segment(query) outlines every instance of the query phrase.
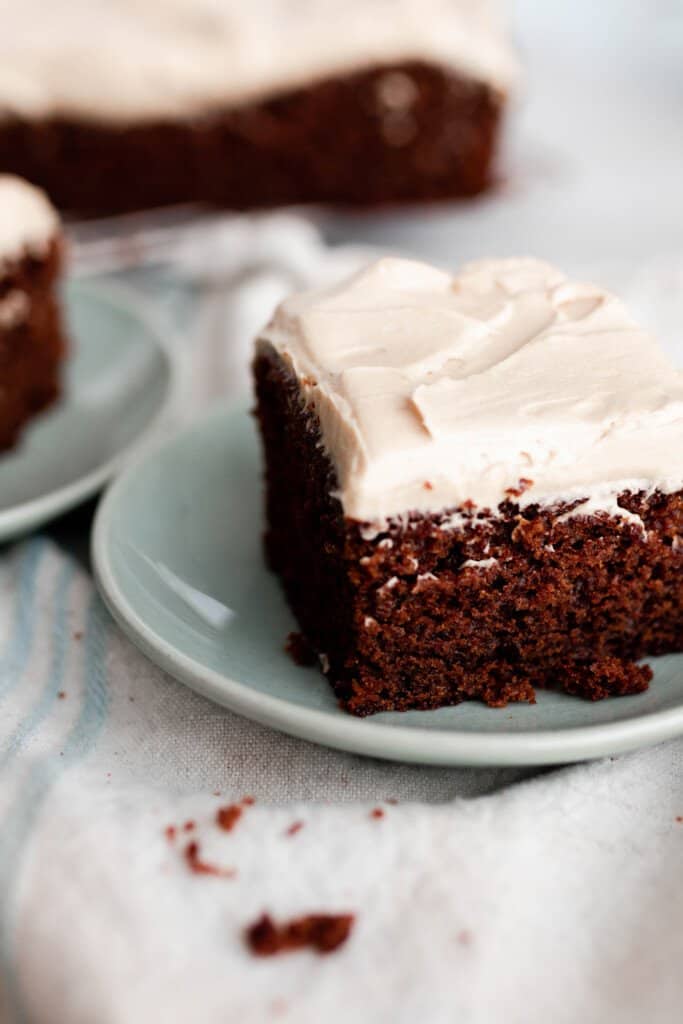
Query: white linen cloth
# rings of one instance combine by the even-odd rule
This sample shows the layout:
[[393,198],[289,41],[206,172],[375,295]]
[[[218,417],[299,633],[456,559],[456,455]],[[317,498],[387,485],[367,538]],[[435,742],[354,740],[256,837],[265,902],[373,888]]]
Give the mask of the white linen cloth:
[[[683,1002],[683,742],[672,742],[649,751],[556,771],[435,769],[379,762],[327,750],[268,730],[214,706],[164,675],[132,647],[114,626],[77,559],[42,535],[4,549],[0,557],[0,1020],[45,1024],[99,1024],[301,1022],[473,1022],[666,1022],[680,1019]],[[242,388],[250,338],[281,293],[308,280],[334,276],[359,258],[353,251],[326,252],[312,226],[287,215],[219,221],[173,233],[164,243],[186,284],[166,292],[151,270],[146,283],[187,326],[194,411],[230,381]],[[347,944],[331,956],[300,952],[265,960],[249,955],[243,929],[265,910],[277,920],[317,912],[353,912],[357,921]],[[234,879],[192,874],[182,853],[190,840],[198,840],[204,859],[236,870]],[[213,824],[217,808],[248,795],[256,799],[229,834]],[[653,274],[640,274],[631,291],[635,300],[648,294]],[[174,842],[164,832],[170,824],[180,829]],[[286,832],[295,821],[304,825],[294,836]]]

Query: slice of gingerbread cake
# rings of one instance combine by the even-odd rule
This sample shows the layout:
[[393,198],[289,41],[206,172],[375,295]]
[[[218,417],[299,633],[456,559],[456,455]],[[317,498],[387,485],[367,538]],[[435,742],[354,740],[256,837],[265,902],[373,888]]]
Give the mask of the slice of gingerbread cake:
[[18,178],[0,174],[0,449],[6,449],[15,443],[24,424],[53,401],[59,393],[59,370],[66,348],[56,287],[60,269],[62,245],[58,217],[44,193]]
[[25,0],[4,10],[0,55],[0,169],[22,175],[46,189],[57,206],[85,212],[117,212],[176,203],[203,202],[235,208],[316,202],[369,205],[473,195],[488,186],[501,116],[519,70],[497,0],[172,0]]
[[654,339],[635,323],[619,299],[592,285],[573,282],[552,266],[531,259],[488,261],[469,265],[457,276],[414,262],[384,258],[335,288],[296,295],[281,304],[258,343],[254,367],[266,472],[267,555],[306,637],[344,708],[359,716],[390,709],[433,708],[475,698],[497,707],[511,701],[533,701],[536,687],[552,687],[592,699],[644,690],[652,676],[641,657],[683,650],[683,374],[672,366]]

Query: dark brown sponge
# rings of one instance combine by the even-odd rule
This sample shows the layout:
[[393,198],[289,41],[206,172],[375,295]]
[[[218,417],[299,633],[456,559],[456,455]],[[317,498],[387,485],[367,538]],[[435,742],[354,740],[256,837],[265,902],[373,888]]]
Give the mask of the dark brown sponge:
[[267,100],[208,112],[192,119],[119,124],[55,117],[41,121],[4,118],[0,127],[0,170],[17,174],[44,188],[59,207],[86,213],[121,212],[170,204],[200,202],[238,209],[315,202],[369,206],[475,195],[488,186],[503,97],[489,86],[427,63],[411,62],[327,79]]

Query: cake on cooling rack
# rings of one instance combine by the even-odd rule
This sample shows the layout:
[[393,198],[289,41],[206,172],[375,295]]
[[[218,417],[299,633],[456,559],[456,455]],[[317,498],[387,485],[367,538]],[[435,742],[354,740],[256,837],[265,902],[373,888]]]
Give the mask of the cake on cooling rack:
[[533,260],[488,261],[470,265],[456,276],[419,263],[385,258],[334,288],[292,296],[279,307],[258,343],[254,369],[266,470],[267,552],[297,619],[343,707],[358,716],[391,709],[433,708],[475,698],[491,705],[534,700],[535,687],[555,687],[590,699],[642,691],[652,675],[640,657],[683,650],[683,374],[672,367],[655,340],[637,325],[619,299],[592,285],[573,282],[552,266]]
[[21,179],[8,175],[0,175],[0,449],[6,449],[14,444],[23,425],[58,396],[59,388],[59,370],[66,348],[56,289],[61,257],[60,227],[58,217],[44,194]]
[[45,188],[58,206],[88,212],[111,212],[198,201],[238,208],[302,202],[323,202],[368,205],[476,194],[488,185],[501,112],[517,73],[516,64],[494,0],[249,0],[173,0],[49,0],[25,0],[6,9],[0,49],[0,169],[22,175]]

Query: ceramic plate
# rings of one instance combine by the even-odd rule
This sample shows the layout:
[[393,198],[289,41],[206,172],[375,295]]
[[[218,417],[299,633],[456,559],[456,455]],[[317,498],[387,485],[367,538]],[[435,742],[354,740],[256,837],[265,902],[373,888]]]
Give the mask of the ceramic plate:
[[65,288],[64,305],[72,346],[66,366],[63,398],[26,429],[17,448],[0,456],[0,541],[8,540],[38,526],[95,494],[120,466],[122,460],[158,426],[171,405],[176,379],[173,362],[159,330],[149,320],[147,314],[120,294],[74,283]]
[[531,764],[564,762],[620,752],[683,733],[683,655],[656,659],[654,681],[648,693],[594,704],[557,693],[541,692],[536,706],[518,705],[494,710],[472,702],[436,711],[383,714],[356,720],[339,709],[323,676],[316,670],[295,666],[283,650],[287,634],[296,627],[275,579],[264,567],[261,549],[262,529],[260,455],[251,417],[243,410],[220,410],[125,471],[108,492],[97,513],[93,544],[94,564],[100,590],[113,615],[133,641],[163,669],[211,699],[246,716],[296,736],[343,749],[384,758],[436,764]]

